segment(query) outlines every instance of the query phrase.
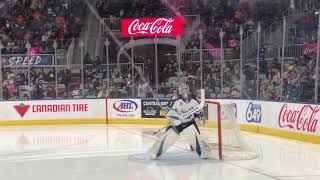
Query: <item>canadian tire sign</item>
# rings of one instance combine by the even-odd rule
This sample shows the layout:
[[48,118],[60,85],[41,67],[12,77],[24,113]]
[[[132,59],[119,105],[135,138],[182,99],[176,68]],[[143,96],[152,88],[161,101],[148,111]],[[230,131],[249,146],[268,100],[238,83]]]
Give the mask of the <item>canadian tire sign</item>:
[[37,101],[39,100],[29,101],[6,101],[0,102],[0,121],[9,121],[32,120],[56,120],[60,119],[66,121],[70,119],[104,119],[106,114],[105,110],[106,106],[105,104],[105,100],[100,100],[88,99],[84,100],[80,99],[78,100],[45,100]]
[[147,36],[151,37],[160,36],[177,36],[182,35],[184,19],[179,17],[180,18],[152,18],[130,19],[122,19],[121,22],[121,35],[124,37],[130,37]]

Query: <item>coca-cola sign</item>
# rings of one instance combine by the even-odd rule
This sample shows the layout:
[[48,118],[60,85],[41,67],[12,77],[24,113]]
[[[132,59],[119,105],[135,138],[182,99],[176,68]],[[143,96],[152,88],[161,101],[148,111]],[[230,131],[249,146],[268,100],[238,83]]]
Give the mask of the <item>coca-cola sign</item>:
[[320,109],[320,106],[305,104],[307,105],[303,105],[298,108],[290,108],[288,104],[283,104],[280,110],[278,118],[278,124],[280,128],[289,128],[290,130],[294,130],[309,133],[316,133],[318,127],[318,123],[319,119],[318,113]]
[[159,36],[177,36],[182,34],[183,30],[183,25],[184,19],[182,18],[143,18],[139,19],[122,19],[121,22],[121,33],[123,37],[127,37],[148,36],[152,36],[150,37]]
[[305,44],[302,46],[303,54],[303,55],[307,55],[307,56],[312,54],[312,53],[316,54],[317,50],[317,44]]

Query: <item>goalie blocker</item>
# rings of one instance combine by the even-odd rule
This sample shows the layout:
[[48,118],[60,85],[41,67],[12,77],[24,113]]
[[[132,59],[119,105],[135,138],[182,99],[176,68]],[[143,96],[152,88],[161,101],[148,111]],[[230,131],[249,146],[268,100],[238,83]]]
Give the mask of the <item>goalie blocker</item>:
[[201,124],[205,124],[202,121],[204,98],[204,90],[201,90],[201,100],[200,104],[190,93],[189,95],[189,88],[185,85],[179,86],[179,94],[166,116],[170,122],[164,133],[160,135],[158,139],[149,151],[151,159],[156,159],[160,157],[170,146],[172,146],[183,131],[186,137],[192,147],[199,156],[199,157],[204,159],[208,158],[208,154],[207,149],[208,145],[203,140],[200,135],[199,127],[198,129],[196,122],[198,120]]

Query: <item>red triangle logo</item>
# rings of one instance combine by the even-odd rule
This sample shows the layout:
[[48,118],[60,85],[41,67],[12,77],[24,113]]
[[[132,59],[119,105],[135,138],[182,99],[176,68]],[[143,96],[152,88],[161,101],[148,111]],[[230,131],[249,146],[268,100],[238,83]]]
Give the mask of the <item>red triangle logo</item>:
[[27,138],[23,133],[18,139],[16,143],[17,144],[22,145],[26,145],[30,144],[28,139]]
[[14,107],[17,112],[18,112],[21,117],[25,117],[24,116],[28,110],[30,106],[28,105],[24,105],[22,102],[19,106],[15,105]]

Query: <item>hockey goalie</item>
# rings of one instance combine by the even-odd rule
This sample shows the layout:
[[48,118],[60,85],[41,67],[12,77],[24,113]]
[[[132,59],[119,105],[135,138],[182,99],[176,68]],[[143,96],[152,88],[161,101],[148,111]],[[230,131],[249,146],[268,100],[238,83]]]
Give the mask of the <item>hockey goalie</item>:
[[166,117],[170,122],[163,134],[161,134],[155,143],[149,151],[151,159],[157,159],[173,145],[178,138],[181,133],[184,132],[185,137],[199,157],[203,159],[208,158],[207,145],[200,136],[200,132],[198,127],[196,123],[197,121],[204,125],[204,120],[202,120],[203,112],[202,108],[199,103],[197,99],[190,93],[189,88],[186,84],[182,84],[184,85],[179,86],[179,92],[178,96],[174,97],[174,102],[171,108],[167,111]]

